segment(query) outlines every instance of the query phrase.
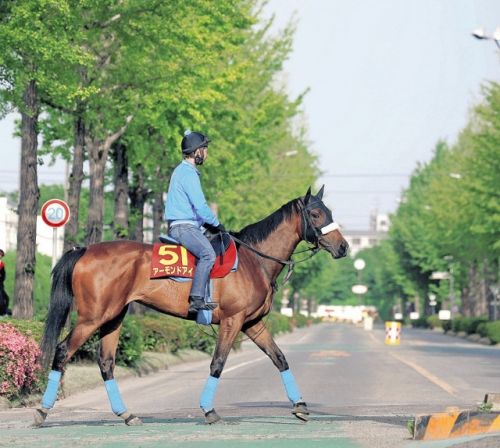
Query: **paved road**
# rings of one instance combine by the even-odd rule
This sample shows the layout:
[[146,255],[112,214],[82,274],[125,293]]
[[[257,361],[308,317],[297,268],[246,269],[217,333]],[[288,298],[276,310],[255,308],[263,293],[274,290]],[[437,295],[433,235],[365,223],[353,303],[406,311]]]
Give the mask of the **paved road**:
[[269,360],[250,343],[243,343],[243,350],[231,354],[222,377],[215,403],[217,411],[226,420],[224,425],[204,426],[201,412],[197,409],[198,397],[208,373],[208,361],[183,364],[144,378],[122,380],[120,386],[125,402],[131,411],[143,417],[145,424],[140,427],[127,427],[111,414],[103,387],[74,395],[57,403],[44,428],[36,430],[28,428],[31,410],[13,410],[0,413],[0,446],[68,446],[68,440],[74,446],[204,446],[252,446],[295,447],[307,445],[311,447],[436,447],[457,446],[478,447],[500,447],[500,438],[492,437],[485,439],[471,438],[448,442],[419,443],[410,441],[405,422],[414,414],[442,411],[449,406],[471,408],[481,401],[486,392],[500,392],[500,350],[441,335],[435,332],[404,329],[402,345],[398,347],[385,347],[383,328],[370,332],[348,325],[323,324],[299,330],[279,338],[279,344],[285,353],[306,401],[312,413],[310,421],[305,425],[292,416],[277,371]]

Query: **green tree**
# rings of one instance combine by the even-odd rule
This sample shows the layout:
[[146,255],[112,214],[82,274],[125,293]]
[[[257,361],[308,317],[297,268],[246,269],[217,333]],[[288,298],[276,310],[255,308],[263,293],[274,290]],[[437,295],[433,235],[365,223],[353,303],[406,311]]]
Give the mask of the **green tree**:
[[84,62],[85,57],[73,43],[74,29],[71,18],[69,1],[46,0],[42,1],[29,0],[22,2],[3,2],[0,11],[0,79],[2,86],[0,101],[5,109],[10,106],[21,113],[21,164],[19,201],[18,212],[19,216],[17,249],[14,316],[27,319],[33,315],[33,282],[35,270],[36,230],[36,212],[39,194],[37,182],[37,153],[38,121],[42,103],[64,104],[74,92],[72,80],[61,67],[70,66]]

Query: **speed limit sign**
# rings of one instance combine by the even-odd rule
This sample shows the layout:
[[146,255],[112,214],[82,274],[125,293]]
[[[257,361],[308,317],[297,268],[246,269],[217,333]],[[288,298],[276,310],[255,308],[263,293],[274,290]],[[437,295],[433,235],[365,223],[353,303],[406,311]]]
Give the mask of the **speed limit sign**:
[[68,206],[66,202],[62,200],[58,199],[52,199],[45,202],[42,207],[41,212],[41,216],[44,222],[49,226],[55,228],[63,226],[67,223],[70,217],[70,211]]

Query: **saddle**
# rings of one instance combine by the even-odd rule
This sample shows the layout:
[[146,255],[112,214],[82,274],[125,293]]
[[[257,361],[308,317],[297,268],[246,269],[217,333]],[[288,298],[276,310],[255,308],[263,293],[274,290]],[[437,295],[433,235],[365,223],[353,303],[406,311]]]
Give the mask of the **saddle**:
[[[193,278],[197,262],[197,258],[177,241],[169,236],[164,235],[159,238],[162,243],[155,243],[152,250],[150,279],[170,277]],[[216,254],[216,260],[210,274],[210,278],[221,278],[226,276],[232,271],[236,270],[237,262],[237,251],[235,243],[228,233],[219,233],[214,235],[209,235],[209,239]]]

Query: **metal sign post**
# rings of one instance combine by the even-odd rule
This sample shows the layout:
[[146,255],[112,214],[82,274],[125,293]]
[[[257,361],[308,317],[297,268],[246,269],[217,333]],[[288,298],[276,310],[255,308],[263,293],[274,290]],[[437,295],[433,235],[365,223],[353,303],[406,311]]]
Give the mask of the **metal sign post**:
[[44,203],[42,207],[41,214],[43,221],[49,226],[53,228],[53,239],[52,262],[52,269],[57,262],[57,229],[65,225],[68,221],[70,217],[70,212],[69,207],[66,202],[59,199],[51,199]]
[[55,267],[57,259],[57,227],[54,227],[53,230],[53,237],[52,264],[52,269]]

